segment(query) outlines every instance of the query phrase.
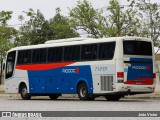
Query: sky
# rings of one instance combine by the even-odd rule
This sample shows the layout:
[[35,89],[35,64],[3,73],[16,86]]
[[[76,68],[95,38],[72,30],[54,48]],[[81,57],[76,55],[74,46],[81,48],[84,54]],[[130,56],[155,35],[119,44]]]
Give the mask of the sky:
[[[0,11],[13,11],[12,18],[8,23],[10,25],[16,27],[18,27],[17,24],[20,24],[20,21],[18,21],[18,16],[20,15],[24,15],[22,11],[28,11],[29,8],[33,8],[31,9],[36,10],[38,9],[42,12],[46,19],[48,19],[52,18],[55,14],[55,10],[58,6],[61,10],[61,12],[64,16],[68,16],[68,12],[69,12],[68,8],[72,8],[76,6],[78,0],[0,0]],[[90,1],[94,8],[102,8],[108,5],[109,5],[109,0],[87,0]],[[126,0],[119,0],[120,4],[123,5],[127,4]],[[158,2],[158,0],[150,0],[153,2]],[[84,0],[80,0],[82,1]]]
[[[69,12],[68,8],[72,8],[76,5],[77,1],[78,0],[0,0],[0,11],[4,10],[5,11],[13,11],[12,19],[8,22],[8,24],[13,25],[20,24],[20,22],[18,20],[18,16],[22,14],[23,15],[24,15],[22,11],[28,11],[29,8],[33,8],[31,9],[36,10],[38,9],[42,12],[46,19],[52,18],[55,14],[55,10],[58,6],[61,10],[61,12],[64,16],[68,16],[68,12]],[[93,7],[97,8],[101,8],[102,7],[107,6],[109,1],[107,0],[88,0],[92,3]]]

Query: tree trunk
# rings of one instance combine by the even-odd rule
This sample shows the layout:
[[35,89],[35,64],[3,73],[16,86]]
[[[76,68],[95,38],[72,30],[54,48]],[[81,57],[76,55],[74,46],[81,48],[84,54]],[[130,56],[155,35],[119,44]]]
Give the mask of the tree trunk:
[[3,74],[2,76],[3,72],[2,73],[3,69],[3,60],[1,60],[1,66],[0,70],[1,68],[0,72],[1,70],[0,75],[0,84],[2,84],[2,78]]

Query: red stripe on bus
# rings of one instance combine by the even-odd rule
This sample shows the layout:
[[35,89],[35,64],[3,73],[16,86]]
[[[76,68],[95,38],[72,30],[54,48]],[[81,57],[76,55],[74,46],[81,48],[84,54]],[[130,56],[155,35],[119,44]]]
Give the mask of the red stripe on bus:
[[138,85],[152,85],[154,80],[152,79],[154,78],[137,78],[139,79],[132,80],[128,80],[125,82],[123,83],[125,84]]
[[17,64],[16,69],[25,70],[46,70],[58,68],[63,67],[74,63],[76,62],[67,62],[63,63],[54,63],[40,64],[32,64],[22,65],[18,65]]

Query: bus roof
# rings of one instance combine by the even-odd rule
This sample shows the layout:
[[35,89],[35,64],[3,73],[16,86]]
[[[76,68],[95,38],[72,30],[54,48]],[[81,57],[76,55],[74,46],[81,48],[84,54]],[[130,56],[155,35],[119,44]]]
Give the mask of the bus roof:
[[67,39],[53,40],[46,41],[45,44],[32,45],[24,46],[17,47],[13,48],[10,50],[8,51],[20,50],[35,49],[41,48],[61,46],[79,45],[81,44],[96,43],[109,42],[119,40],[133,40],[135,39],[142,40],[142,39],[146,41],[151,41],[150,39],[142,37],[135,37],[131,36],[133,37],[129,36],[130,37],[126,36],[128,37],[117,37],[101,38],[97,39],[93,38],[71,38]]
[[91,38],[83,38],[77,37],[79,38],[72,38],[64,39],[50,40],[45,42],[45,44],[58,43],[68,42],[79,41],[83,41],[87,39],[93,39]]

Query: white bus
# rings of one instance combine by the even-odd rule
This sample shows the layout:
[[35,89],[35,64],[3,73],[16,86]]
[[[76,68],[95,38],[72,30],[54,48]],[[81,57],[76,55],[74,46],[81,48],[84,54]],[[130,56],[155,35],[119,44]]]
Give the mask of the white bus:
[[110,101],[115,101],[126,95],[131,95],[145,93],[150,93],[154,92],[155,88],[155,82],[154,49],[152,41],[150,39],[139,37],[114,37],[110,38],[103,38],[99,39],[85,38],[74,38],[63,40],[54,40],[48,41],[44,44],[27,46],[17,47],[12,49],[8,51],[7,56],[5,68],[5,93],[20,93],[23,100],[24,99],[29,99],[33,96],[42,95],[48,96],[52,99],[57,99],[60,95],[65,94],[78,94],[80,100],[92,100],[96,97],[101,96],[105,96],[106,99]]

